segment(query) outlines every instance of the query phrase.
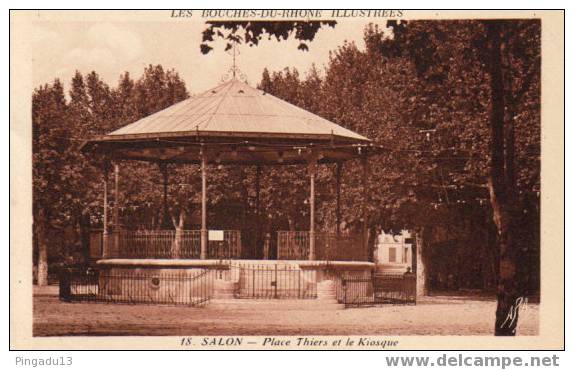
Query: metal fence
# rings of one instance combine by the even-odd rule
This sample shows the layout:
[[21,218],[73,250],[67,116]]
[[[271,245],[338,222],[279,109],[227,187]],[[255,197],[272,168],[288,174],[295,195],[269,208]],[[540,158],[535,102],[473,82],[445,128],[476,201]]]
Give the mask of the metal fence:
[[307,260],[309,255],[310,235],[308,231],[278,231],[277,248],[277,259],[282,260]]
[[337,261],[369,261],[368,251],[364,244],[362,235],[357,234],[337,235],[334,233],[323,233],[318,236],[316,243],[316,257],[318,260]]
[[377,305],[384,304],[416,304],[416,278],[414,274],[410,273],[404,274],[379,274],[359,276],[341,276],[337,281],[336,290],[337,300],[341,303],[345,304],[345,307],[356,307]]
[[244,264],[236,266],[231,266],[231,268],[237,270],[231,274],[238,274],[238,278],[234,294],[236,298],[269,299],[312,299],[317,298],[317,280],[316,271],[300,269],[298,266],[290,265],[249,265]]
[[98,296],[99,289],[98,288],[99,273],[97,270],[89,269],[85,270],[81,269],[61,269],[59,273],[59,298],[63,301],[96,301]]
[[[143,230],[131,231],[123,230],[110,233],[108,237],[109,249],[111,258],[135,258],[150,259],[154,258],[165,259],[199,259],[201,250],[201,230],[184,230],[180,231],[170,230]],[[214,259],[234,259],[241,258],[241,233],[237,230],[223,230],[223,240],[208,240],[207,258]],[[95,245],[92,249],[96,250],[102,239],[93,234],[90,241]]]
[[213,286],[214,270],[204,268],[170,273],[149,271],[117,271],[77,270],[65,269],[60,275],[60,300],[70,302],[78,301],[124,303],[134,304],[139,303],[164,304],[197,306],[207,304],[213,295]]
[[368,270],[356,271],[343,271],[331,270],[327,272],[330,279],[334,280],[335,284],[335,290],[336,298],[339,303],[344,303],[345,301],[346,282],[351,280],[356,281],[366,280],[372,278],[372,272]]
[[[368,252],[364,245],[362,236],[355,234],[338,235],[334,233],[320,232],[315,232],[315,256],[316,260],[334,261],[368,261]],[[277,248],[277,258],[281,260],[305,260],[309,258],[310,236],[310,231],[278,231]]]

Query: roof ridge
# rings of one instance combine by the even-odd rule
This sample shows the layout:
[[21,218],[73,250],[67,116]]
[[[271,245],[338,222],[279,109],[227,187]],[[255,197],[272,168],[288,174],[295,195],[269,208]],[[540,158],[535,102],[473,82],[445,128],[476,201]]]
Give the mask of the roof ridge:
[[190,97],[193,98],[197,98],[207,96],[209,96],[209,93],[212,93],[213,91],[221,88],[222,89],[227,85],[231,83],[231,81],[227,81],[223,83],[214,87],[207,89],[194,96]]
[[[229,85],[227,89],[224,93],[212,114],[205,124],[203,128],[203,130],[207,130],[207,128],[209,124],[217,114],[220,107],[221,107],[222,103],[228,95],[228,94],[231,89],[232,84],[231,81],[226,83]],[[226,84],[221,85],[222,86]]]

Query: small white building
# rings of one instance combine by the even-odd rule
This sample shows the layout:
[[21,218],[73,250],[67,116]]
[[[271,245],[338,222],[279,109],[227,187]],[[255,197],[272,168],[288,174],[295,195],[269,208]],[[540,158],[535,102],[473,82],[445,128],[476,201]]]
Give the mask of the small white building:
[[375,261],[379,270],[385,271],[402,272],[406,272],[408,267],[412,268],[413,251],[411,241],[412,240],[409,231],[404,230],[399,234],[394,234],[382,232],[377,239],[375,255]]

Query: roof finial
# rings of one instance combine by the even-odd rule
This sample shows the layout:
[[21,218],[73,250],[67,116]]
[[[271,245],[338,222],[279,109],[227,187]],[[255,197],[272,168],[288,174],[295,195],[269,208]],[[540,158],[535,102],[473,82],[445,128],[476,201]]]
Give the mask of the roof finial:
[[222,78],[223,82],[230,80],[235,80],[238,78],[245,82],[246,81],[246,77],[237,65],[237,57],[241,54],[238,49],[237,45],[239,40],[235,37],[232,37],[225,51],[232,56],[232,66]]
[[232,50],[233,62],[232,66],[233,78],[235,81],[236,77],[236,57],[237,53],[236,46],[236,41],[233,41],[232,46]]

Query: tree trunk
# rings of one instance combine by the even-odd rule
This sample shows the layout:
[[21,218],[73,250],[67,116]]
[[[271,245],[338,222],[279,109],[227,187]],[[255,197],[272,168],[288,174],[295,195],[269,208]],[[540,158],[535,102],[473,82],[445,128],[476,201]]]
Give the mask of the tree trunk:
[[172,220],[175,227],[175,236],[174,241],[172,245],[172,258],[176,259],[181,258],[181,252],[183,241],[183,235],[185,216],[184,210],[182,209],[179,214],[179,219],[177,223],[173,217]]
[[497,289],[497,304],[495,326],[495,336],[511,336],[515,335],[518,318],[518,308],[516,304],[520,303],[516,273],[516,239],[512,237],[515,214],[515,208],[517,204],[514,180],[513,158],[506,158],[510,155],[514,157],[514,135],[505,131],[505,106],[504,79],[502,66],[500,21],[488,21],[486,25],[490,56],[489,65],[491,100],[490,116],[491,140],[491,158],[489,182],[490,200],[493,212],[493,219],[497,229],[497,239],[499,254],[499,259]]
[[416,293],[417,297],[422,297],[428,295],[428,275],[425,264],[426,262],[425,254],[424,245],[427,241],[426,239],[427,231],[427,227],[423,227],[416,232],[415,241],[415,258],[413,258],[414,264],[414,268],[416,275]]
[[41,210],[39,210],[37,219],[35,220],[37,236],[38,247],[37,278],[37,286],[46,286],[48,283],[48,249],[46,241],[45,225],[44,212]]
[[493,186],[491,186],[491,201],[493,208],[493,217],[496,221],[497,225],[498,237],[499,261],[497,278],[497,302],[495,332],[495,336],[511,336],[515,335],[518,321],[518,305],[520,302],[520,297],[516,272],[517,267],[516,260],[516,250],[519,248],[516,244],[516,240],[512,235],[513,216],[509,206],[505,205],[497,196]]
[[90,229],[89,214],[85,213],[81,213],[79,221],[79,230],[80,238],[82,249],[82,254],[85,265],[88,265],[90,261]]

